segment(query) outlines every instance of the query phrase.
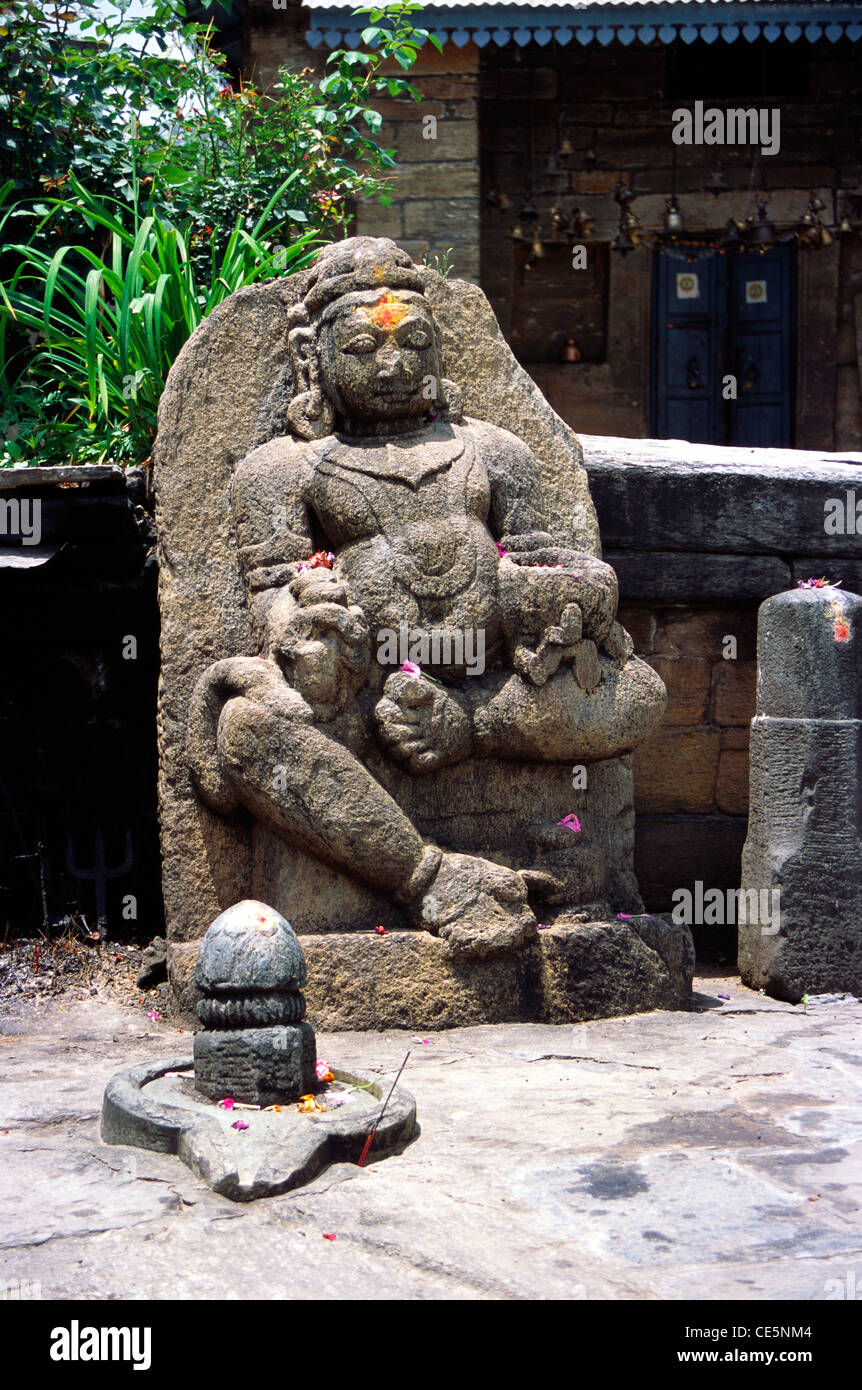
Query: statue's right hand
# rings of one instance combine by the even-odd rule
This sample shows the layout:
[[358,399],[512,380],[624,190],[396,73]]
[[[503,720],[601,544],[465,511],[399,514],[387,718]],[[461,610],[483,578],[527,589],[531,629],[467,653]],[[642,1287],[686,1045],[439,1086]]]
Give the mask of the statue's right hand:
[[472,723],[465,704],[455,698],[450,691],[425,679],[396,671],[385,681],[383,698],[376,705],[374,713],[380,739],[392,757],[406,764],[408,771],[415,773],[428,772],[461,760],[469,754],[472,746]]

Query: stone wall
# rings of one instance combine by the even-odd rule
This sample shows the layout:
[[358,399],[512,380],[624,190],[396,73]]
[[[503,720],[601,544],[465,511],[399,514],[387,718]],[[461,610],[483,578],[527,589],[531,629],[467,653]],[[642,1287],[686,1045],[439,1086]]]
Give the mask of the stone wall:
[[[5,527],[0,531],[0,749],[0,930],[34,936],[43,922],[42,888],[51,921],[77,909],[96,927],[96,897],[93,879],[77,879],[67,869],[67,836],[71,836],[74,866],[89,874],[94,865],[97,832],[103,836],[106,864],[111,871],[124,865],[129,834],[132,859],[125,872],[107,883],[107,925],[110,938],[148,939],[164,930],[157,820],[155,723],[159,633],[153,529],[143,472],[101,465],[76,468],[12,468],[0,471],[0,500]],[[8,524],[23,504],[39,509],[39,544],[31,545]],[[38,848],[42,844],[42,885]]]
[[747,821],[749,724],[755,709],[757,612],[762,600],[807,578],[824,576],[857,593],[862,589],[862,526],[827,532],[827,501],[842,502],[845,521],[858,498],[862,522],[862,454],[821,455],[800,451],[727,449],[670,441],[581,436],[590,486],[599,519],[605,559],[615,567],[620,581],[621,619],[634,638],[636,651],[660,672],[669,693],[667,717],[659,733],[638,751],[635,761],[636,871],[648,907],[668,911],[675,888],[738,886]]
[[375,204],[361,205],[357,211],[356,233],[391,237],[417,260],[436,265],[446,251],[455,276],[479,283],[478,50],[471,44],[460,50],[449,44],[442,55],[426,44],[409,78],[422,96],[421,104],[408,100],[379,100],[374,103],[385,119],[378,141],[395,151],[398,166],[393,179],[393,200],[387,209]]
[[[834,187],[857,187],[862,163],[862,100],[857,79],[862,42],[788,41],[609,45],[465,45],[446,44],[442,55],[426,44],[412,75],[424,102],[382,100],[383,142],[396,151],[392,204],[360,206],[355,230],[393,237],[416,257],[434,260],[450,249],[455,274],[482,284],[511,346],[563,419],[578,430],[643,438],[651,433],[650,380],[653,256],[646,245],[624,257],[607,253],[619,216],[611,195],[618,181],[636,193],[635,210],[645,228],[660,226],[668,195],[676,188],[689,232],[715,231],[755,209],[751,188],[767,193],[769,215],[783,227],[800,219],[811,193],[819,193],[832,220]],[[859,344],[862,340],[862,244],[854,237],[797,256],[794,445],[825,450],[862,447]],[[781,152],[754,160],[751,147],[675,146],[670,137],[673,110],[696,99],[780,109]],[[281,64],[320,71],[325,52],[307,47],[308,12],[295,3],[276,11],[269,0],[249,0],[243,24],[243,71],[266,85]],[[573,272],[566,245],[551,246],[532,268],[510,236],[517,213],[528,192],[539,209],[545,237],[553,202],[575,203],[595,221],[587,271]],[[561,179],[543,172],[563,129],[573,148]],[[560,353],[569,335],[584,349],[582,362],[562,365]],[[716,196],[704,190],[717,158],[728,190]],[[428,137],[425,115],[436,120],[435,140]]]
[[[388,207],[375,202],[360,204],[356,211],[355,234],[392,237],[415,258],[433,264],[449,250],[454,275],[478,283],[479,271],[479,196],[478,51],[473,43],[461,48],[448,44],[443,55],[426,43],[408,77],[421,94],[421,105],[410,99],[375,98],[374,105],[384,119],[376,141],[395,152],[398,168],[393,173],[393,198]],[[243,31],[243,74],[265,88],[273,81],[282,64],[295,71],[311,68],[321,73],[326,51],[310,49],[305,40],[310,14],[294,4],[275,12],[270,0],[250,0]],[[404,75],[393,64],[393,75]]]
[[[767,191],[769,215],[781,225],[800,219],[811,192],[820,193],[831,221],[833,186],[858,186],[862,105],[857,79],[860,44],[823,42],[764,45],[762,70],[758,72],[753,45],[623,45],[488,47],[481,52],[480,105],[483,195],[480,280],[515,351],[561,415],[579,431],[647,437],[651,431],[650,389],[652,253],[645,245],[624,257],[613,253],[606,292],[607,347],[603,357],[590,352],[580,330],[590,312],[587,272],[572,270],[565,247],[546,247],[544,258],[526,267],[528,246],[517,247],[510,236],[519,208],[529,192],[545,236],[550,233],[549,211],[555,201],[578,206],[596,222],[592,242],[606,244],[616,233],[618,210],[611,195],[618,181],[638,195],[633,207],[644,228],[660,226],[666,199],[675,185],[689,232],[719,230],[730,219],[754,211],[749,186]],[[862,311],[862,246],[854,239],[798,255],[795,446],[816,449],[862,447],[858,334]],[[781,149],[777,156],[761,157],[755,170],[750,147],[675,146],[670,139],[673,109],[699,99],[779,108],[781,115]],[[559,141],[560,121],[573,149],[562,178],[547,175],[544,167]],[[561,365],[561,347],[571,333],[585,352],[581,363]],[[717,160],[729,190],[714,197],[704,187]]]

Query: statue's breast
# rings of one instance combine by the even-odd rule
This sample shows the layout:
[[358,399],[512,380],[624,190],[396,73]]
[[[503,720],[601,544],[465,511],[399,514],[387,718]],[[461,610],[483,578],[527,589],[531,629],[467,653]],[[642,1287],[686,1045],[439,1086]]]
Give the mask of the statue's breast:
[[430,430],[425,429],[414,434],[389,438],[377,437],[367,440],[350,440],[337,436],[318,464],[318,472],[336,472],[361,476],[370,486],[393,483],[407,488],[414,492],[435,475],[449,469],[464,454],[467,442],[463,434],[450,425],[443,423]]
[[334,543],[343,543],[374,534],[400,538],[409,545],[408,536],[414,536],[420,548],[424,525],[445,522],[470,514],[486,520],[490,494],[486,471],[469,436],[452,426],[443,424],[418,436],[355,442],[336,437],[316,465],[308,499]]

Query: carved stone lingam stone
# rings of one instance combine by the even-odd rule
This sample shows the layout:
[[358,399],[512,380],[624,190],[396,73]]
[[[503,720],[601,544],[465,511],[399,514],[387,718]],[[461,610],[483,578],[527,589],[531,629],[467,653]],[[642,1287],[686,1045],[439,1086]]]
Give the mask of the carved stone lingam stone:
[[106,1143],[175,1154],[214,1190],[236,1202],[278,1195],[309,1181],[331,1163],[376,1161],[403,1149],[417,1134],[415,1101],[407,1089],[393,1082],[316,1062],[315,1036],[305,1017],[301,986],[307,979],[302,951],[289,923],[266,904],[245,900],[224,911],[205,933],[198,959],[199,1015],[204,1027],[194,1038],[194,1057],[171,1057],[118,1071],[109,1081],[102,1100],[101,1137]]
[[664,712],[665,688],[616,620],[617,578],[602,559],[578,442],[513,359],[482,292],[417,265],[391,241],[356,237],[328,247],[307,271],[236,294],[201,325],[173,367],[161,406],[155,455],[162,625],[160,721],[161,805],[171,984],[181,1011],[192,1012],[200,923],[242,897],[269,902],[295,925],[311,969],[310,1011],[318,1027],[438,1026],[512,1019],[561,1021],[686,1003],[694,957],[687,929],[644,916],[633,869],[632,749],[654,731]]
[[245,1103],[263,1105],[294,1101],[316,1085],[316,1049],[314,1031],[305,1018],[305,1000],[301,991],[307,980],[303,953],[290,923],[260,902],[246,901],[229,908],[217,918],[205,934],[197,961],[196,982],[203,995],[197,1011],[204,1028],[194,1038],[195,1089],[215,1101],[227,1096]]

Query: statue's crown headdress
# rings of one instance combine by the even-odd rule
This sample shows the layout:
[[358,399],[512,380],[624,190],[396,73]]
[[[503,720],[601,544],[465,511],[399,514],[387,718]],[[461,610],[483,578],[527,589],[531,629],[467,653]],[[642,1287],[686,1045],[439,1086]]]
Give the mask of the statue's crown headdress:
[[329,246],[321,254],[311,271],[309,284],[301,304],[296,306],[292,316],[297,323],[307,316],[316,316],[327,306],[345,295],[359,291],[387,288],[424,292],[425,284],[422,270],[415,266],[409,254],[386,238],[354,237]]

